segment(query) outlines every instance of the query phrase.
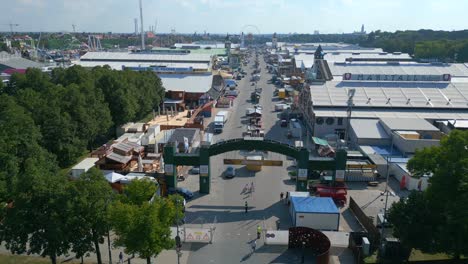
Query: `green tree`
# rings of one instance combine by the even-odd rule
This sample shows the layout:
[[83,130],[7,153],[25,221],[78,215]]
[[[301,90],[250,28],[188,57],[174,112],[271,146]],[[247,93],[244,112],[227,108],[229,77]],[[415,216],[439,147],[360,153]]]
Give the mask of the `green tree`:
[[147,179],[143,179],[141,180],[134,180],[128,185],[124,189],[124,196],[122,196],[122,201],[126,203],[140,206],[144,204],[144,203],[148,203],[151,198],[155,195],[157,188],[155,183]]
[[439,214],[435,214],[428,201],[422,192],[412,192],[408,198],[402,200],[391,207],[388,213],[388,221],[393,225],[393,235],[399,238],[404,246],[410,249],[415,248],[428,253],[437,253],[438,244],[432,238],[433,226],[441,220],[437,218]]
[[66,178],[58,173],[54,159],[45,151],[38,150],[33,157],[29,158],[26,163],[24,172],[19,174],[14,184],[13,191],[9,193],[10,201],[9,205],[2,210],[2,222],[0,228],[0,237],[1,241],[5,242],[5,247],[13,253],[18,254],[38,254],[44,257],[48,256],[52,264],[56,264],[57,260],[57,256],[68,253],[70,247],[69,243],[70,239],[70,227],[68,224],[69,213],[67,210],[67,194],[65,190],[68,182]]
[[41,137],[39,129],[35,126],[34,122],[28,112],[22,107],[17,104],[11,96],[5,95],[0,95],[0,201],[4,202],[11,199],[11,194],[13,193],[16,182],[20,176],[25,174],[30,168],[29,160],[35,160],[36,156],[44,155],[44,151],[39,144]]
[[[395,235],[401,238],[404,244],[428,251],[443,252],[451,255],[458,259],[463,254],[468,256],[468,136],[468,131],[453,130],[449,135],[442,138],[439,146],[424,150],[418,151],[409,163],[409,167],[412,172],[420,175],[427,172],[431,172],[430,185],[423,195],[412,195],[406,200],[395,204],[390,211],[389,219],[393,219],[395,228]],[[414,224],[427,221],[433,227],[430,229],[431,239],[421,235],[429,230],[427,224]],[[425,248],[418,242],[421,238],[415,237],[419,234],[425,238],[429,248]],[[422,212],[414,213],[408,213],[411,209],[417,210],[419,206]],[[398,218],[408,214],[404,221],[399,221]],[[409,230],[407,225],[411,225],[414,230]]]
[[157,198],[151,203],[146,202],[140,206],[133,204],[126,204],[119,201],[112,206],[110,212],[110,218],[113,224],[113,229],[118,238],[114,242],[116,246],[124,246],[126,254],[137,254],[142,258],[147,259],[147,264],[151,263],[150,258],[158,255],[162,250],[174,247],[174,241],[171,237],[171,233],[170,226],[174,223],[175,209],[174,205],[169,199]]
[[99,247],[108,231],[110,224],[107,217],[107,209],[113,196],[113,191],[100,170],[93,168],[81,175],[79,179],[71,183],[68,192],[70,196],[70,208],[69,212],[70,218],[69,223],[72,228],[72,234],[71,239],[72,251],[80,258],[89,252],[95,252],[97,257],[97,263],[102,264],[101,253]]

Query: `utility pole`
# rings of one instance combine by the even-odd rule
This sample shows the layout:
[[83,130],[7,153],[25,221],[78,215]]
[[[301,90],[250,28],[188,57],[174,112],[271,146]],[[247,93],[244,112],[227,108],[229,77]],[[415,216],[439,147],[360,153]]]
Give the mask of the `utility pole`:
[[389,174],[391,157],[393,154],[393,149],[394,143],[393,136],[393,132],[390,133],[391,139],[391,146],[390,153],[387,157],[387,162],[386,181],[386,185],[384,193],[386,196],[383,216],[381,236],[380,243],[382,251],[384,247],[383,243],[385,234],[385,226],[387,222],[386,218],[387,216],[388,197],[389,193],[388,186],[389,178]]
[[77,25],[73,24],[72,23],[73,33],[76,33],[76,26]]
[[144,32],[143,21],[143,17],[142,4],[142,0],[139,0],[140,12],[140,23],[141,33],[140,31],[141,35],[141,49],[144,50],[145,50]]
[[354,103],[353,102],[353,98],[355,94],[355,89],[350,89],[348,92],[347,111],[347,120],[345,133],[344,138],[346,146],[348,146],[348,137],[349,133],[350,125],[352,114],[352,108]]

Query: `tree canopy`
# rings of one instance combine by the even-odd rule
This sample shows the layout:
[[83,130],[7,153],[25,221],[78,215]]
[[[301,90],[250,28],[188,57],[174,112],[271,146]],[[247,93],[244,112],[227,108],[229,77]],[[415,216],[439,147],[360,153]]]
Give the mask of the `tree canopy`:
[[127,254],[137,254],[141,257],[147,259],[147,263],[150,264],[150,258],[158,255],[162,250],[172,248],[175,242],[171,237],[171,232],[170,227],[174,222],[176,215],[176,208],[174,203],[174,199],[165,199],[157,197],[150,201],[150,194],[153,189],[148,181],[133,181],[127,189],[127,199],[122,199],[115,202],[110,209],[110,217],[113,228],[118,238],[113,242],[117,246],[124,246]]
[[108,67],[97,67],[93,69],[86,69],[79,66],[74,66],[66,69],[58,68],[53,70],[51,76],[36,69],[28,69],[25,75],[17,74],[13,75],[9,84],[2,90],[16,100],[18,104],[27,109],[41,133],[40,145],[56,156],[61,167],[66,167],[72,164],[88,150],[100,145],[114,135],[115,127],[131,121],[136,121],[144,117],[159,105],[164,95],[164,91],[161,81],[155,74],[150,72],[118,71],[112,70]]
[[[56,68],[50,75],[37,69],[28,69],[26,74],[14,74],[7,85],[0,83],[0,201],[3,205],[0,211],[0,240],[11,253],[37,254],[50,259],[55,264],[58,256],[73,252],[78,258],[94,251],[97,255],[98,263],[102,263],[99,250],[99,245],[107,233],[109,220],[107,210],[113,191],[99,170],[93,169],[84,174],[76,181],[71,181],[59,170],[73,164],[88,150],[100,145],[114,136],[115,127],[129,121],[135,121],[145,116],[161,102],[164,92],[160,79],[153,73],[146,72],[116,71],[106,67],[90,69],[75,66],[66,69]],[[163,201],[144,207],[146,211],[158,216],[158,223],[166,223],[172,216],[170,208],[171,200]],[[158,227],[150,234],[154,237],[161,232],[162,237],[160,241],[165,242],[168,228]],[[139,223],[152,222],[142,215],[138,215]],[[109,80],[116,87],[109,87],[105,82]],[[158,244],[161,249],[168,246]]]
[[77,257],[83,256],[89,252],[95,252],[97,256],[97,260],[98,264],[102,264],[101,254],[99,248],[100,241],[103,241],[104,237],[109,231],[110,225],[106,212],[113,198],[114,194],[110,186],[100,170],[93,168],[81,175],[78,180],[71,182],[68,189],[69,201],[69,224],[73,235],[71,238],[72,251],[75,252]]
[[411,195],[407,198],[393,205],[389,212],[389,220],[394,226],[394,235],[400,238],[403,244],[428,252],[443,252],[458,258],[462,255],[468,255],[468,131],[453,130],[448,136],[442,138],[440,146],[418,151],[410,161],[408,166],[413,173],[420,174],[428,172],[432,173],[429,186],[425,192]]

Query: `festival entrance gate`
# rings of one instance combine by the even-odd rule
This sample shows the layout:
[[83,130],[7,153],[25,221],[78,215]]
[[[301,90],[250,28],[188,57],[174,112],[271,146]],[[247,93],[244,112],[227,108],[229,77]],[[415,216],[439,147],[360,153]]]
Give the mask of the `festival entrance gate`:
[[326,170],[333,171],[332,180],[344,178],[344,171],[346,167],[346,158],[347,154],[345,150],[337,150],[335,158],[310,157],[309,151],[303,147],[295,147],[287,144],[272,140],[266,140],[262,138],[242,138],[223,141],[215,144],[202,143],[199,149],[196,153],[176,153],[176,148],[174,143],[169,143],[165,145],[163,155],[165,164],[164,167],[165,178],[167,187],[176,187],[177,183],[177,173],[176,169],[178,165],[196,166],[200,166],[200,171],[199,192],[209,194],[211,181],[210,178],[210,157],[230,151],[241,150],[251,151],[255,150],[262,151],[269,151],[289,156],[296,159],[297,167],[296,191],[307,191],[308,170]]

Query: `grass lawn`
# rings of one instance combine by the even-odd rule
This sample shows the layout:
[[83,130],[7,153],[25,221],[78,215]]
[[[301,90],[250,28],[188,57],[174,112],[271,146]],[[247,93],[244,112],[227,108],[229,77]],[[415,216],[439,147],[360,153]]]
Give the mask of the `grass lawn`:
[[[416,261],[437,260],[443,260],[452,259],[452,257],[442,253],[434,254],[430,254],[424,253],[418,250],[413,249],[410,256],[409,260],[412,261]],[[466,259],[467,258],[461,257],[462,259]]]
[[[51,262],[49,258],[26,256],[12,255],[0,254],[0,263],[5,264],[50,264]],[[77,261],[69,261],[65,263],[73,264],[77,264],[81,262]],[[62,262],[58,261],[56,262],[60,263]],[[91,263],[86,263],[89,264]]]
[[[409,261],[420,261],[441,260],[449,260],[453,259],[451,257],[447,255],[442,253],[436,254],[430,254],[424,253],[418,250],[413,249],[409,258]],[[364,259],[364,263],[369,264],[378,263],[377,260],[377,250],[373,255],[369,256]],[[462,259],[467,259],[463,257],[462,257]]]

